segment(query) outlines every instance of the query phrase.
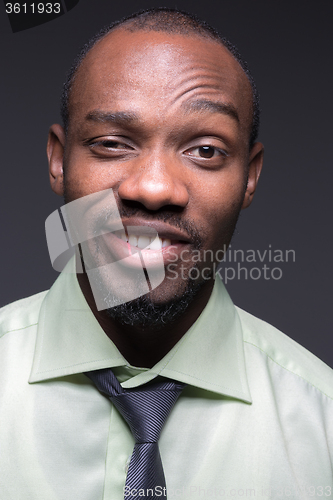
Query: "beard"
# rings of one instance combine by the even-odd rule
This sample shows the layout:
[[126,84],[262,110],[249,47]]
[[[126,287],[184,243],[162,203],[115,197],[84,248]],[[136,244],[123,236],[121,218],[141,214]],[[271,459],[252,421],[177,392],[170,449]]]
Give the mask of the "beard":
[[[197,261],[188,271],[196,270],[193,274],[199,278],[193,279],[188,275],[184,278],[186,282],[184,290],[184,282],[180,290],[173,294],[173,298],[164,302],[154,300],[151,293],[139,297],[131,301],[106,309],[107,316],[123,326],[127,326],[136,327],[144,329],[154,329],[157,331],[167,326],[171,326],[182,317],[193,301],[210,280],[214,278],[213,273],[213,265],[208,274],[203,279],[200,267]],[[235,231],[240,212],[240,205],[235,210],[225,227],[223,231],[224,249],[228,247]],[[173,224],[184,229],[195,238],[191,241],[195,241],[194,247],[197,251],[202,249],[202,243],[198,232],[195,232],[193,226],[190,228],[184,221],[178,220],[173,220]]]
[[153,301],[149,293],[131,301],[106,309],[107,316],[121,325],[128,326],[146,328],[153,328],[158,331],[167,325],[171,325],[182,316],[205,284],[207,280],[193,280],[188,278],[185,291],[178,293],[170,300],[165,303],[160,304]]
[[[200,272],[200,266],[197,261],[192,267],[197,269],[199,278],[193,279],[188,275],[175,292],[171,294],[172,298],[164,297],[161,291],[159,300],[154,299],[154,295],[151,291],[145,295],[141,295],[133,300],[105,308],[106,315],[119,324],[146,329],[152,328],[158,330],[179,320],[186,311],[208,281],[214,278],[212,265],[209,275],[203,278]],[[190,220],[183,218],[182,211],[175,207],[170,207],[153,212],[146,210],[141,203],[133,201],[123,200],[118,208],[121,218],[139,217],[148,221],[162,221],[182,230],[189,236],[193,250],[203,250],[203,231]],[[234,203],[232,210],[228,215],[228,220],[223,221],[220,238],[225,249],[229,245],[236,227],[240,212],[243,197]],[[65,193],[65,202],[67,203],[73,199],[67,187],[66,177],[64,181]],[[100,287],[105,291],[108,285],[104,282]]]

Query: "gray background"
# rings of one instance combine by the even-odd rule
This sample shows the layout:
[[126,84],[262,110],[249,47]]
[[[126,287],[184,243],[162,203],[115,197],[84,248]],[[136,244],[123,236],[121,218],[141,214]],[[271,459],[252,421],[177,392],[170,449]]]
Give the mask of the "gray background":
[[1,277],[0,306],[48,288],[57,276],[50,264],[45,240],[44,221],[49,214],[62,204],[62,200],[52,193],[49,186],[45,148],[49,124],[59,121],[58,105],[62,81],[77,51],[84,41],[103,25],[139,9],[154,6],[178,7],[195,13],[210,23],[237,45],[251,67],[261,93],[262,121],[260,139],[265,145],[265,165],[255,200],[250,209],[243,212],[232,244],[234,248],[264,251],[269,248],[285,250],[294,248],[297,262],[281,264],[253,262],[252,266],[282,267],[282,280],[247,279],[234,280],[228,284],[229,291],[236,304],[279,328],[333,367],[333,360],[330,312],[332,307],[332,228],[331,224],[332,156],[332,95],[333,83],[332,58],[333,40],[332,33],[333,1],[285,1],[273,2],[249,0],[201,1],[196,3],[185,1],[136,1],[114,2],[107,0],[80,0],[79,4],[63,17],[38,27],[12,35],[3,4],[0,9],[1,67],[1,207]]

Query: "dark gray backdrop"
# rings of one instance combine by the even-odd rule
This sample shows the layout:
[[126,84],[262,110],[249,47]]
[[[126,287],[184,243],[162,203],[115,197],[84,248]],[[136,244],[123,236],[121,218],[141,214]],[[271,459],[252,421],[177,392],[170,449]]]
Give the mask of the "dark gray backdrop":
[[332,229],[331,225],[332,157],[332,93],[333,85],[332,56],[333,42],[332,31],[333,3],[329,1],[290,1],[268,2],[264,0],[202,0],[198,2],[144,0],[117,2],[109,0],[80,0],[79,4],[63,17],[33,29],[12,34],[3,6],[0,11],[2,124],[1,131],[1,277],[0,306],[48,288],[57,276],[51,267],[45,242],[44,221],[49,214],[62,204],[62,200],[52,193],[49,186],[45,148],[49,124],[59,121],[58,103],[62,81],[78,49],[84,41],[103,25],[139,9],[154,6],[178,7],[195,13],[205,19],[236,44],[250,64],[261,94],[262,120],[260,139],[265,145],[265,166],[254,203],[249,209],[243,212],[232,245],[236,249],[265,251],[269,249],[296,250],[296,261],[286,263],[254,262],[247,267],[278,266],[284,271],[281,280],[245,279],[233,280],[227,286],[236,304],[276,326],[333,367],[331,326],[332,290]]

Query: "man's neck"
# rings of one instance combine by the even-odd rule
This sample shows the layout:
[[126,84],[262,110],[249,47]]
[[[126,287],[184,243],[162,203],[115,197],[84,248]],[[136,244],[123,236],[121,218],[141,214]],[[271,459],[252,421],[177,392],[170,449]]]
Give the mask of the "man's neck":
[[196,295],[183,314],[175,321],[169,324],[162,324],[158,327],[145,327],[124,325],[109,317],[106,310],[98,311],[93,296],[86,273],[77,275],[79,284],[88,304],[100,325],[106,334],[112,341],[126,360],[131,366],[150,368],[166,355],[183,336],[196,321],[207,304],[213,288],[214,280],[208,280]]

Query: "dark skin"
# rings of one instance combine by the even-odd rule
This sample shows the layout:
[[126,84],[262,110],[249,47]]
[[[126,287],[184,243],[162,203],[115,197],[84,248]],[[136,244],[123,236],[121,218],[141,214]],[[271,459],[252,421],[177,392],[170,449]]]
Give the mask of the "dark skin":
[[156,329],[144,329],[128,326],[119,325],[107,316],[106,311],[97,311],[95,303],[86,274],[77,274],[80,286],[91,309],[104,331],[114,343],[125,358],[132,366],[151,368],[161,359],[165,356],[192,325],[200,315],[206,304],[209,298],[211,291],[204,290],[204,293],[199,293],[195,298],[184,315],[174,324],[156,332]]
[[[123,218],[123,225],[147,225],[156,229],[161,236],[169,230],[176,231],[172,223],[160,222],[160,215],[173,213],[184,223],[191,222],[200,233],[202,248],[216,251],[230,242],[231,232],[229,226],[237,217],[237,213],[251,204],[262,167],[263,145],[257,142],[249,151],[249,137],[252,117],[251,88],[247,78],[239,65],[225,48],[213,41],[197,36],[170,35],[165,33],[140,31],[132,33],[120,28],[108,35],[89,52],[78,71],[70,102],[70,121],[67,136],[60,125],[53,125],[50,129],[47,151],[50,165],[50,179],[52,190],[60,196],[64,194],[64,168],[68,201],[105,189],[112,188],[119,208],[125,207],[136,210],[134,215]],[[205,281],[201,289],[180,319],[173,324],[157,328],[124,326],[107,316],[106,311],[97,311],[87,276],[78,273],[79,284],[92,311],[103,329],[129,363],[134,366],[152,367],[171,349],[198,318],[210,297],[214,283],[214,278]],[[150,299],[157,304],[168,302],[177,293],[181,295],[186,285],[185,280],[180,277],[176,280],[165,279],[161,285],[150,292]],[[185,231],[187,255],[193,254],[194,244]],[[126,111],[131,120],[104,119]],[[183,239],[177,233],[173,239]],[[189,270],[193,262],[187,264]]]

